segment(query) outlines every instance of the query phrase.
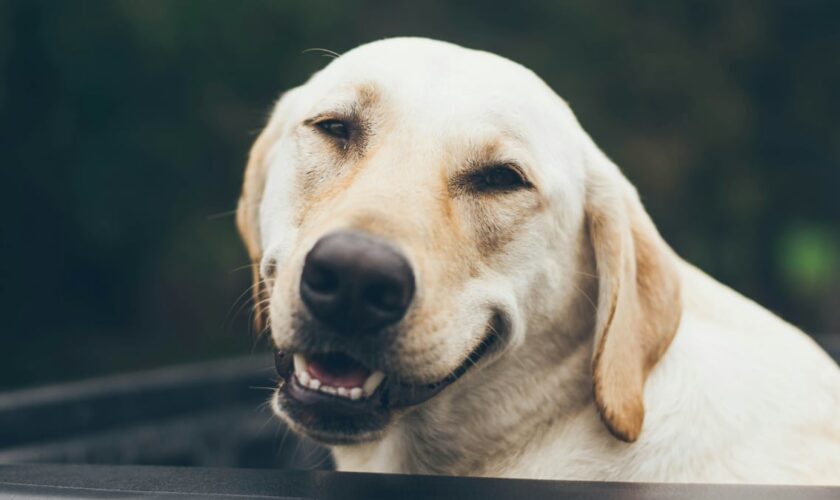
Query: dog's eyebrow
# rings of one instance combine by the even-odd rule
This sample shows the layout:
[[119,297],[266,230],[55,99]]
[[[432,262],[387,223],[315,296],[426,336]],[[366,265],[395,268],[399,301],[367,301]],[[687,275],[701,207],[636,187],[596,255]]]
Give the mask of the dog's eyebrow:
[[355,89],[356,97],[356,104],[363,110],[369,109],[377,105],[380,100],[380,92],[378,86],[373,83],[368,82],[356,85]]
[[308,126],[311,125],[316,124],[325,120],[334,119],[339,119],[349,121],[354,121],[354,117],[345,110],[338,109],[333,111],[324,111],[320,112],[314,116],[304,120],[303,124]]
[[311,125],[327,119],[340,119],[352,122],[362,122],[366,116],[370,114],[380,101],[380,93],[378,87],[374,84],[369,82],[354,85],[350,91],[349,99],[337,103],[333,103],[328,110],[320,112],[314,116],[309,118],[304,121],[304,125]]
[[515,148],[508,146],[506,139],[497,139],[492,141],[470,147],[467,154],[463,167],[459,169],[459,175],[475,173],[484,169],[490,166],[503,165],[508,165],[513,166],[523,174],[527,174],[527,169],[522,167],[522,162],[515,157],[510,151]]

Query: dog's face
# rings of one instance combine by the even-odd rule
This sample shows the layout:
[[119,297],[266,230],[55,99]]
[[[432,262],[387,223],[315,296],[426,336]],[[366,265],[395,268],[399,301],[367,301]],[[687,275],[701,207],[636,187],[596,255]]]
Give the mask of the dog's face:
[[590,247],[585,245],[588,139],[563,101],[529,70],[502,58],[444,43],[415,39],[395,39],[364,45],[336,59],[305,84],[284,94],[252,151],[237,220],[257,269],[256,283],[258,307],[267,318],[278,354],[277,368],[282,380],[273,400],[275,410],[295,429],[327,443],[351,443],[378,439],[393,419],[410,407],[428,403],[436,394],[483,364],[492,363],[520,345],[551,316],[568,309],[578,295],[579,263]]

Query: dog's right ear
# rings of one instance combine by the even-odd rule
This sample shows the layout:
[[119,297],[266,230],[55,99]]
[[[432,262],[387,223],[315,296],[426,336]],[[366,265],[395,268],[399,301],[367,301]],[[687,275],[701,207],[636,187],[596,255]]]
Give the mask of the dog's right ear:
[[265,159],[269,145],[268,126],[260,134],[251,148],[245,172],[243,185],[237,208],[236,221],[239,233],[244,242],[251,262],[252,280],[252,294],[255,311],[256,326],[259,331],[263,328],[264,311],[261,305],[264,293],[260,270],[260,265],[262,258],[262,244],[259,223],[259,210],[265,185]]
[[259,213],[265,187],[267,171],[267,158],[271,148],[281,136],[284,122],[283,118],[290,104],[292,90],[285,94],[275,105],[268,123],[258,136],[251,149],[245,171],[243,185],[237,207],[236,220],[238,231],[245,245],[251,261],[252,275],[252,295],[257,329],[261,330],[265,322],[265,313],[264,302],[266,290],[261,275],[260,268],[263,252],[263,245],[260,226]]

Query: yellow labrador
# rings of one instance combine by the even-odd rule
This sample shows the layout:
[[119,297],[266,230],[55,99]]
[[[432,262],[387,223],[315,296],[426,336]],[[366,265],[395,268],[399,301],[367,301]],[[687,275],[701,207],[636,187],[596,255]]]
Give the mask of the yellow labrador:
[[275,412],[296,431],[331,446],[341,470],[626,481],[840,483],[840,369],[808,336],[681,260],[660,237],[630,183],[582,129],[567,104],[531,71],[501,57],[436,41],[406,38],[373,42],[346,53],[280,99],[251,152],[236,220],[253,262],[258,313],[269,320],[281,382],[271,401]]

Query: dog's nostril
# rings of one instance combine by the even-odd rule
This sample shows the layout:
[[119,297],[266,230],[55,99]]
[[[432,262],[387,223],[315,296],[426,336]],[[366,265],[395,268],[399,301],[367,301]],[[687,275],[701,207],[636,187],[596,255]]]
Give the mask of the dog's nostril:
[[313,291],[317,293],[328,293],[335,292],[339,286],[339,278],[335,272],[323,266],[315,264],[305,266],[303,279],[308,287]]
[[405,307],[405,295],[400,287],[388,284],[377,284],[371,286],[366,289],[363,295],[364,300],[370,305],[384,311],[399,311]]

